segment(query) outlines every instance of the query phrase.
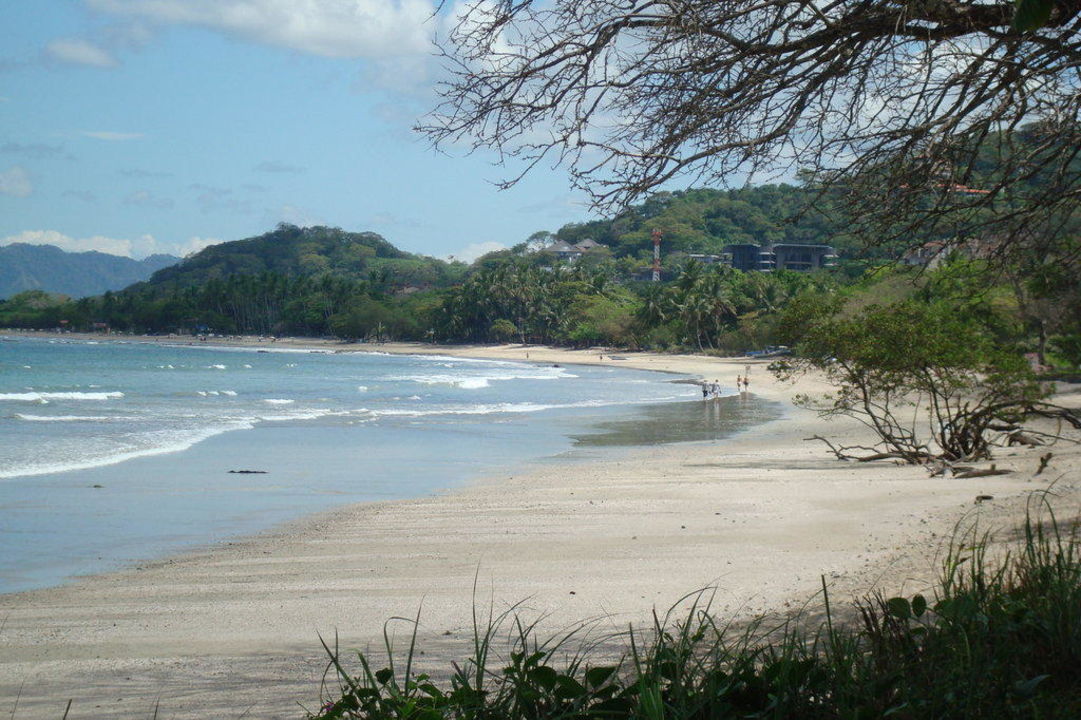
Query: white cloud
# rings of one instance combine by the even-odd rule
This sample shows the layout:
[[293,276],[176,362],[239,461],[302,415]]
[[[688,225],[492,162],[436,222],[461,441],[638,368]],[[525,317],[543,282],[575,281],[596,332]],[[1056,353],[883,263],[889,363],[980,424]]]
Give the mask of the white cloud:
[[[67,155],[62,145],[49,145],[41,143],[31,143],[27,144],[12,142],[8,142],[0,147],[0,153],[11,154],[17,154],[36,159],[42,159],[52,157]],[[70,155],[66,156],[71,159]]]
[[60,38],[49,42],[45,48],[45,54],[50,59],[66,63],[102,68],[116,67],[119,62],[106,50],[85,40]]
[[144,137],[144,133],[128,133],[109,131],[81,131],[80,134],[86,137],[108,141],[123,141],[137,139]]
[[253,211],[249,200],[240,198],[232,189],[209,186],[199,183],[190,185],[189,189],[197,193],[195,200],[203,213],[220,212],[231,212],[244,215],[251,214]]
[[468,263],[471,263],[480,257],[488,253],[508,249],[506,245],[493,241],[485,241],[487,242],[475,243],[466,246],[459,251],[448,256],[448,259],[453,259]]
[[223,240],[215,238],[205,238],[194,236],[183,242],[175,244],[173,249],[159,251],[183,257],[192,254],[212,245],[220,244]]
[[381,212],[373,215],[367,220],[367,224],[379,227],[410,228],[416,229],[421,227],[422,224],[411,218],[403,218],[392,213],[386,212]]
[[33,191],[33,186],[28,172],[21,166],[16,165],[0,173],[0,195],[8,195],[21,198],[31,195]]
[[85,0],[92,8],[129,19],[160,25],[182,24],[199,26],[264,43],[322,56],[344,58],[369,58],[392,57],[425,52],[430,48],[430,31],[426,24],[436,8],[430,0]]
[[87,203],[96,203],[98,199],[96,194],[87,190],[68,190],[63,193],[63,197],[73,197]]
[[263,225],[275,225],[280,222],[286,223],[302,227],[318,226],[324,224],[322,219],[307,209],[289,204],[285,204],[275,209],[268,209],[264,214]]
[[364,92],[373,88],[391,91],[397,96],[406,96],[412,101],[426,106],[436,99],[435,88],[435,80],[444,74],[433,52],[395,57],[381,58],[362,68],[352,83],[353,91]]
[[144,189],[133,192],[124,199],[124,203],[131,206],[162,210],[167,209],[171,209],[174,205],[174,201],[170,198],[157,196],[150,192]]
[[15,243],[22,243],[34,245],[53,245],[67,251],[78,252],[93,250],[111,254],[132,257],[136,246],[140,244],[152,244],[156,242],[152,236],[145,235],[135,241],[127,239],[111,238],[103,236],[96,236],[85,238],[74,238],[54,230],[35,230],[27,231],[0,239],[0,245],[7,245]]
[[0,238],[0,246],[21,243],[36,245],[52,245],[70,252],[82,252],[95,250],[100,252],[139,259],[154,254],[170,254],[182,257],[211,245],[221,243],[220,239],[192,237],[185,241],[163,242],[156,239],[153,235],[145,234],[134,239],[114,238],[99,235],[83,238],[75,238],[54,230],[34,230]]
[[116,171],[121,175],[130,178],[143,179],[152,179],[169,178],[173,177],[173,173],[147,170],[139,168],[127,168]]

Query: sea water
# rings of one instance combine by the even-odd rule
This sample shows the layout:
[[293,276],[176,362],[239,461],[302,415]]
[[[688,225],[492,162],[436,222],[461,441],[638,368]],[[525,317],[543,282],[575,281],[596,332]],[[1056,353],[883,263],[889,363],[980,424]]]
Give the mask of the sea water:
[[[698,387],[674,382],[673,376],[623,368],[575,366],[362,352],[224,347],[111,340],[85,341],[13,337],[0,341],[0,593],[43,587],[83,574],[105,571],[266,528],[302,515],[344,504],[417,497],[528,462],[612,444],[645,444],[656,438],[704,440],[777,414],[764,404],[712,410],[703,418]],[[676,436],[663,432],[683,422],[688,432]]]

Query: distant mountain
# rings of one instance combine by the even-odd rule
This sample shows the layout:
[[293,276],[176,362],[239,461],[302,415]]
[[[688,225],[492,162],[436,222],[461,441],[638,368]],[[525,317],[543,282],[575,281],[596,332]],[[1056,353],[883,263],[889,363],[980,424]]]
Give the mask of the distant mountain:
[[97,295],[109,290],[118,290],[146,279],[159,270],[179,262],[180,258],[165,254],[153,255],[141,261],[95,251],[72,253],[50,245],[35,245],[16,243],[0,248],[0,299],[7,298],[25,290],[40,290],[68,295],[75,298]]
[[132,289],[157,291],[199,286],[213,280],[224,280],[233,276],[273,274],[291,277],[330,276],[369,281],[373,287],[391,290],[412,287],[421,288],[442,287],[454,281],[464,273],[464,266],[450,264],[443,261],[402,251],[374,232],[348,232],[338,228],[316,226],[303,228],[282,223],[275,230],[256,237],[212,245],[172,266],[156,272],[145,286]]

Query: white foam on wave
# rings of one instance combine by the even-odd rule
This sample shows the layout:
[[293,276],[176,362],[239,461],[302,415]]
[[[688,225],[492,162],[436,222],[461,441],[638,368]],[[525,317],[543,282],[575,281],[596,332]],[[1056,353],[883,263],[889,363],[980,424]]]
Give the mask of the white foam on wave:
[[254,423],[248,421],[237,421],[226,424],[208,427],[193,428],[179,436],[175,431],[160,431],[146,434],[142,438],[153,443],[158,438],[167,436],[167,441],[145,447],[120,450],[112,454],[94,458],[87,458],[84,454],[77,460],[61,461],[11,468],[0,469],[0,479],[6,479],[81,470],[117,464],[136,458],[172,453],[186,450],[198,443],[217,435],[234,430],[251,429]]
[[225,370],[226,366],[222,364],[213,364],[208,366],[207,365],[206,369],[212,369]]
[[220,394],[232,397],[233,397],[237,396],[237,392],[232,390],[224,390],[220,392],[222,393]]
[[272,422],[313,420],[324,417],[341,416],[347,416],[353,414],[348,411],[335,411],[328,409],[311,409],[307,410],[299,410],[295,412],[285,414],[269,415],[261,415],[256,420]]
[[404,355],[407,357],[440,363],[453,363],[456,365],[462,364],[485,365],[507,366],[514,367],[531,368],[535,366],[527,362],[523,362],[507,360],[489,359],[461,357],[437,355]]
[[310,354],[311,350],[306,348],[275,347],[264,345],[238,346],[216,345],[173,345],[169,346],[179,349],[184,350],[208,351],[230,353],[275,353],[280,354],[284,353],[303,354]]
[[566,403],[547,404],[528,402],[482,404],[466,406],[451,406],[425,410],[403,409],[393,409],[375,410],[359,409],[353,412],[359,413],[364,412],[376,417],[421,417],[447,415],[476,415],[528,413],[550,410],[603,407],[637,404],[649,404],[684,399],[685,396],[671,396],[661,398],[622,400],[594,400]]
[[284,405],[291,404],[296,401],[292,399],[268,398],[270,399],[264,399],[265,403],[273,405]]
[[516,369],[503,373],[492,372],[479,375],[459,375],[442,373],[392,376],[383,379],[395,382],[412,382],[428,385],[447,385],[465,389],[479,389],[490,387],[491,382],[502,382],[516,380],[547,380],[568,379],[578,377],[560,368],[545,369],[542,373],[535,368],[524,366],[520,369]]
[[15,417],[21,420],[32,422],[97,422],[113,420],[122,420],[135,419],[132,417],[106,416],[82,416],[68,415],[44,416],[16,413]]
[[38,402],[46,405],[50,399],[51,400],[101,401],[126,397],[123,392],[114,391],[112,392],[36,392],[14,393],[0,393],[0,401]]

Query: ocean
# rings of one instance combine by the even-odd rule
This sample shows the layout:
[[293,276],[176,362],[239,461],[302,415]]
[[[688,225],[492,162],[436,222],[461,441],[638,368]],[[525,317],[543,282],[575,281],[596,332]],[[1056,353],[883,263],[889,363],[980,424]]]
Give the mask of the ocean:
[[111,340],[87,341],[13,336],[0,340],[0,593],[47,587],[80,575],[111,570],[261,530],[304,515],[350,503],[401,499],[439,492],[475,478],[534,462],[573,461],[608,451],[613,446],[713,439],[778,415],[772,404],[730,400],[705,405],[698,388],[670,375],[622,368],[574,366],[349,351],[243,348]]

